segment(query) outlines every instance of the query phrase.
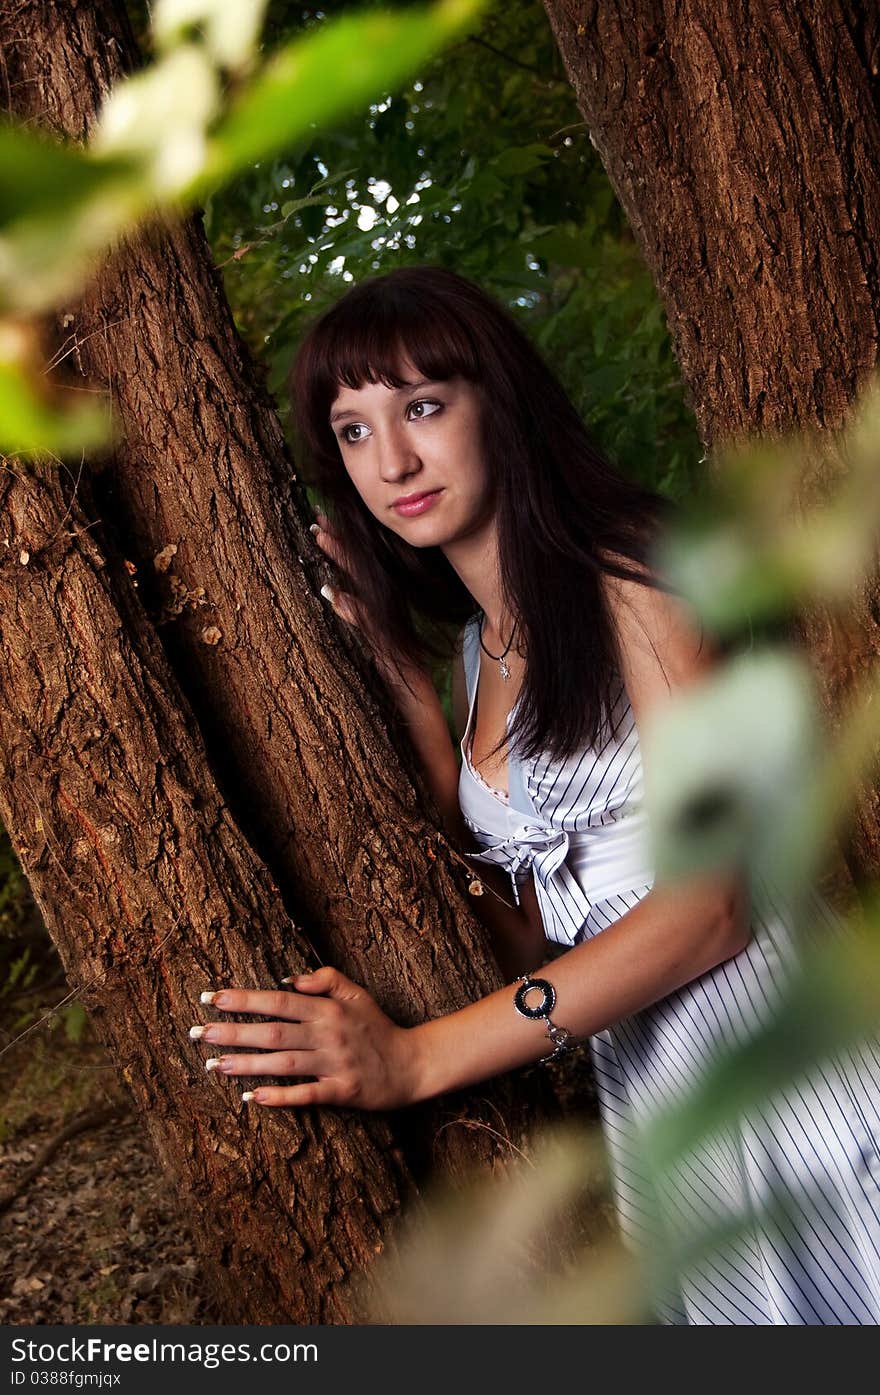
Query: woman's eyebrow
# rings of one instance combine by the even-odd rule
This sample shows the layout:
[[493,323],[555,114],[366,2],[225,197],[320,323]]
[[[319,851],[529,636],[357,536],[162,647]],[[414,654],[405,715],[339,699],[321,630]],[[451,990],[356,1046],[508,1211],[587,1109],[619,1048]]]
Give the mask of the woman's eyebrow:
[[442,381],[438,379],[424,379],[424,378],[413,382],[403,383],[400,388],[395,391],[402,393],[428,386],[436,386]]
[[[404,383],[398,388],[393,389],[394,394],[398,395],[425,387],[438,385],[441,380],[421,379],[414,382]],[[348,408],[331,413],[329,420],[331,426],[340,421],[350,417],[356,417],[360,414],[356,409]]]

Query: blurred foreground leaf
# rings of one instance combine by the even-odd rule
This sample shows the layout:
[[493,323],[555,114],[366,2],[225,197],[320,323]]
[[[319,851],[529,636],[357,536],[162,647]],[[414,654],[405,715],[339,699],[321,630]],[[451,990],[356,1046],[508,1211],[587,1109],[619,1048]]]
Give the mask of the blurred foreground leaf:
[[719,635],[730,635],[751,625],[781,619],[811,601],[848,606],[860,581],[870,573],[880,540],[880,490],[876,487],[880,460],[880,375],[875,374],[866,384],[838,430],[799,432],[777,441],[753,439],[726,448],[712,465],[716,484],[682,527],[671,535],[659,561],[662,569],[683,593],[709,628]]
[[[79,291],[115,241],[150,216],[179,213],[235,174],[302,138],[322,123],[394,88],[418,64],[477,15],[482,0],[440,0],[432,7],[385,13],[372,11],[329,21],[275,53],[244,85],[239,80],[253,57],[264,4],[259,0],[233,7],[216,0],[163,0],[156,11],[158,62],[114,85],[102,108],[87,150],[5,123],[0,126],[0,313],[20,317],[46,311]],[[4,329],[0,353],[0,451],[67,453],[108,443],[110,414],[92,405],[61,412],[48,399],[40,366],[18,350],[15,333]],[[221,69],[235,69],[233,107],[225,111]],[[305,209],[313,200],[292,200],[291,213]]]
[[219,66],[239,70],[248,65],[254,57],[268,0],[185,0],[154,0],[152,11],[152,30],[157,49],[164,50],[178,43],[188,28],[198,25],[210,55]]
[[[224,114],[215,45],[233,41],[210,30],[211,46],[191,41],[166,51],[154,65],[115,84],[99,115],[90,147],[82,151],[6,123],[0,129],[0,304],[20,312],[44,311],[78,289],[113,241],[150,214],[182,212],[240,172],[307,137],[318,126],[397,86],[412,69],[477,15],[483,0],[440,0],[434,7],[346,16],[325,23],[278,51],[242,88]],[[172,32],[182,32],[186,24],[171,24]]]
[[84,281],[96,256],[129,218],[134,218],[144,203],[138,190],[136,166],[127,158],[99,158],[72,144],[65,145],[29,130],[2,123],[0,127],[0,309],[24,311],[42,310]]
[[772,870],[775,883],[790,884],[802,873],[792,828],[799,827],[808,791],[813,788],[820,755],[819,727],[807,663],[793,654],[769,649],[731,659],[697,686],[676,695],[674,702],[656,710],[646,724],[642,740],[646,798],[658,881],[722,867],[747,866],[759,873]]
[[347,16],[323,24],[306,38],[296,40],[272,57],[243,93],[211,136],[206,167],[183,194],[196,200],[257,159],[267,159],[306,136],[312,128],[331,122],[360,104],[394,90],[422,61],[471,22],[482,8],[481,0],[441,0],[431,8]]
[[802,963],[794,971],[774,1015],[757,1036],[711,1068],[698,1089],[682,1105],[658,1117],[645,1136],[645,1145],[652,1168],[660,1174],[708,1137],[786,1087],[832,1055],[856,1046],[877,1033],[880,1023],[880,902],[875,903],[868,917],[868,931],[840,923],[842,932],[805,951]]
[[19,356],[23,339],[17,327],[0,322],[0,453],[25,454],[44,452],[62,455],[82,449],[94,449],[107,445],[113,436],[109,403],[80,397],[69,391],[56,391],[50,395],[39,377],[28,369],[27,361]]
[[25,219],[57,216],[60,208],[67,215],[96,196],[112,181],[131,175],[131,166],[125,161],[95,160],[79,145],[64,144],[29,128],[17,126],[6,120],[0,120],[0,230],[4,235],[8,228]]
[[139,165],[139,183],[144,196],[144,208],[151,199],[158,201],[179,195],[204,167],[207,151],[207,127],[221,110],[221,88],[217,71],[204,47],[193,42],[173,49],[161,61],[115,85],[103,105],[90,147],[98,155],[129,157]]
[[[604,1151],[598,1133],[571,1127],[545,1132],[532,1154],[499,1178],[481,1178],[463,1190],[435,1192],[424,1208],[407,1216],[392,1246],[376,1267],[380,1298],[373,1306],[374,1321],[396,1324],[588,1324],[629,1323],[644,1320],[647,1303],[643,1281],[631,1256],[617,1243],[599,1209],[607,1187]],[[585,1205],[594,1216],[594,1239],[582,1253],[572,1253],[573,1216]]]

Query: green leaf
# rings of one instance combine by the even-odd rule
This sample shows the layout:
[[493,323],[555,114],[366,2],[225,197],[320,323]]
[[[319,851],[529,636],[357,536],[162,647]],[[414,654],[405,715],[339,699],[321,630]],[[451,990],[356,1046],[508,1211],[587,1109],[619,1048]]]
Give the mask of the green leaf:
[[502,152],[491,161],[491,166],[495,173],[502,177],[521,175],[529,172],[540,166],[554,154],[551,148],[540,144],[532,144],[524,147],[514,147]]
[[282,204],[280,210],[282,218],[286,219],[306,208],[316,206],[325,206],[330,202],[327,194],[307,196],[297,200],[289,200]]
[[0,128],[0,306],[20,312],[40,311],[81,288],[99,254],[124,225],[133,224],[146,208],[148,193],[138,175],[138,165],[126,156],[110,155],[102,158],[6,124]]
[[27,454],[37,452],[51,452],[63,455],[73,451],[93,449],[108,444],[111,438],[109,407],[79,402],[70,410],[62,411],[39,395],[35,390],[22,366],[18,362],[0,360],[0,452],[8,454]]
[[81,1039],[87,1023],[87,1015],[81,1003],[73,1002],[62,1009],[62,1015],[64,1031],[67,1040],[74,1044],[78,1043]]
[[474,177],[467,190],[467,194],[470,199],[486,202],[495,199],[506,199],[508,195],[508,186],[488,168],[483,168]]
[[21,955],[12,961],[8,968],[6,980],[2,987],[2,995],[9,995],[16,989],[26,985],[26,981],[20,984],[19,982],[31,964],[31,952],[29,948],[25,948]]
[[536,255],[558,265],[584,268],[594,265],[596,260],[596,250],[585,236],[571,235],[560,229],[555,229],[534,239],[530,244],[530,250]]
[[772,871],[779,884],[790,886],[802,870],[796,861],[799,842],[791,837],[811,808],[808,796],[819,769],[819,728],[811,681],[805,662],[788,653],[769,650],[741,655],[714,671],[710,677],[648,715],[642,744],[647,802],[657,879],[674,879],[720,867],[747,866],[761,873]]
[[398,87],[428,56],[468,25],[477,16],[483,0],[440,0],[434,7],[345,17],[323,24],[315,32],[286,46],[257,74],[209,139],[207,165],[186,193],[193,198],[257,160],[264,160],[306,136],[311,129],[337,119],[359,105]]
[[608,400],[621,391],[631,380],[631,369],[627,363],[608,362],[601,364],[583,377],[583,392],[589,397]]
[[[63,210],[63,221],[67,220],[72,210],[91,200],[104,189],[123,178],[131,177],[133,167],[128,161],[120,159],[96,159],[77,146],[64,144],[5,121],[0,121],[0,228],[7,228],[20,220],[42,217],[59,217],[59,210]],[[0,240],[0,268],[4,256]]]

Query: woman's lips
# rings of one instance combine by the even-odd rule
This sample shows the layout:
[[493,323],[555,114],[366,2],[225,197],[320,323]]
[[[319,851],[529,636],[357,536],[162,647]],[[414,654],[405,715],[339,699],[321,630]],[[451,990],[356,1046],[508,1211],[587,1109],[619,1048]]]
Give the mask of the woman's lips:
[[395,511],[404,516],[413,516],[423,513],[432,506],[442,492],[442,488],[419,496],[410,502],[398,502],[392,505]]

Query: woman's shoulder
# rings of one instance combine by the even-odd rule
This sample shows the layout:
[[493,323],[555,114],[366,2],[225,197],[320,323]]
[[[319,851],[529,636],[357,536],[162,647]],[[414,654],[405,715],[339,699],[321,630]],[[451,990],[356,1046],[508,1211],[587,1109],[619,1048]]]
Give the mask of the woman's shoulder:
[[648,708],[677,689],[704,677],[715,664],[715,654],[696,614],[683,596],[673,591],[646,567],[635,566],[643,579],[624,578],[608,573],[602,576],[603,591],[614,632],[622,679],[636,718]]

